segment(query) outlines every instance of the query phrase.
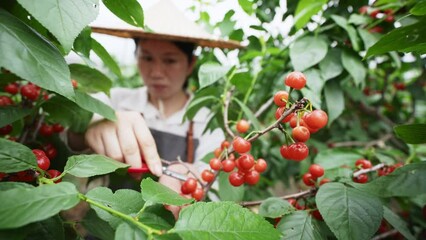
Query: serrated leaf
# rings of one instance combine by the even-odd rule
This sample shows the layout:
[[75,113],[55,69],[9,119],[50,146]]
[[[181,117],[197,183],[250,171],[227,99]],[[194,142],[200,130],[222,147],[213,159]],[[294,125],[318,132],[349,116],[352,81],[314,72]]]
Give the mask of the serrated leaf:
[[370,182],[365,184],[353,184],[356,188],[367,191],[378,196],[383,197],[388,197],[399,196],[403,197],[420,195],[421,194],[426,193],[426,162],[419,162],[415,163],[412,163],[396,169],[395,171],[388,175],[377,178]]
[[326,55],[328,50],[328,45],[326,41],[321,37],[306,36],[296,40],[290,47],[290,58],[294,68],[297,71],[304,71],[310,67],[315,65],[321,61]]
[[315,163],[320,165],[326,170],[336,168],[338,168],[342,166],[348,166],[352,167],[358,159],[362,158],[362,155],[352,150],[345,150],[334,148],[330,149],[327,149],[319,152],[317,156],[315,157],[314,161]]
[[221,171],[218,178],[219,188],[218,194],[221,201],[228,201],[239,202],[243,200],[245,190],[243,186],[236,187],[231,185],[229,181],[229,173],[228,173]]
[[296,211],[290,215],[284,216],[277,225],[277,229],[281,232],[283,236],[282,239],[289,240],[319,240],[323,239],[320,233],[318,228],[315,226],[311,216],[307,211]]
[[322,5],[326,3],[328,1],[326,0],[300,0],[295,11],[295,15],[294,20],[296,28],[296,29],[300,29],[304,27],[309,21],[313,15],[317,14],[321,9],[322,11]]
[[218,239],[225,240],[229,239],[238,240],[242,240],[275,239],[279,239],[280,235],[278,231],[269,223],[263,218],[247,209],[243,208],[237,204],[229,202],[211,202],[207,203],[199,202],[185,208],[180,212],[179,218],[175,226],[170,232],[178,233],[182,238],[187,240],[212,239]]
[[42,2],[30,0],[18,0],[19,3],[33,16],[56,37],[63,47],[66,53],[69,52],[75,39],[83,29],[97,17],[99,12],[99,0],[78,0],[68,1],[46,0],[42,1]]
[[[104,187],[99,187],[89,191],[86,195],[88,199],[95,201],[122,213],[128,215],[137,213],[144,207],[145,203],[141,197],[139,192],[133,190],[127,189],[119,189],[113,193],[111,189]],[[108,212],[93,205],[91,206],[96,212],[99,217],[104,220],[108,222],[114,229],[118,227],[124,220],[121,218],[115,216]]]
[[409,144],[419,144],[426,143],[426,124],[407,124],[403,125],[399,125],[393,128],[397,136],[405,142]]
[[95,53],[103,62],[117,77],[121,78],[122,76],[121,70],[118,64],[117,63],[108,52],[99,42],[94,39],[91,39],[91,43],[92,49]]
[[77,177],[88,177],[106,174],[113,172],[120,168],[125,168],[130,166],[102,155],[91,154],[93,155],[77,155],[69,157],[67,162],[64,168],[65,173],[73,175]]
[[112,80],[108,78],[108,77],[98,70],[90,67],[86,65],[78,64],[71,64],[69,66],[71,74],[72,79],[76,80],[78,83],[78,89],[83,92],[90,93],[103,92],[109,95],[110,89],[112,86]]
[[343,72],[343,67],[341,61],[341,51],[338,49],[333,48],[329,50],[325,58],[319,63],[319,67],[321,71],[321,75],[324,80],[328,80],[338,76]]
[[2,138],[0,138],[0,172],[9,173],[17,172],[29,169],[35,169],[37,166],[37,161],[35,156],[29,148],[19,143]]
[[117,227],[115,234],[115,239],[126,240],[142,240],[149,239],[147,234],[140,229],[130,225],[128,223],[124,222]]
[[356,188],[347,187],[341,183],[328,183],[320,187],[316,195],[316,203],[319,210],[326,223],[338,239],[357,239],[362,240],[371,238],[377,230],[383,217],[383,207],[380,199]]
[[76,205],[80,200],[78,196],[78,192],[73,184],[65,182],[60,182],[62,183],[45,185],[33,188],[19,188],[0,192],[0,199],[2,199],[2,204],[0,204],[0,229],[16,228],[34,222],[46,219],[57,214],[62,210],[68,209]]
[[426,38],[426,28],[425,19],[422,20],[414,24],[402,27],[395,29],[388,33],[384,36],[377,42],[373,46],[369,48],[365,57],[365,58],[369,58],[368,57],[385,53],[392,51],[409,52],[415,52],[419,54],[423,54],[426,53],[426,45],[424,41]]
[[211,85],[219,80],[219,79],[224,78],[231,68],[230,66],[223,66],[217,63],[213,62],[207,62],[200,66],[198,73],[200,88],[201,89]]
[[356,86],[364,86],[367,73],[366,69],[362,62],[361,63],[361,58],[352,53],[348,52],[350,51],[344,50],[341,57],[342,63],[344,67],[349,73],[352,77]]
[[164,204],[170,205],[181,206],[193,202],[193,199],[189,199],[182,196],[179,193],[175,192],[166,186],[154,181],[150,178],[146,178],[141,181],[142,197],[143,199],[151,204],[159,203]]
[[408,228],[407,223],[403,221],[400,217],[385,206],[384,207],[384,219],[397,230],[407,239],[410,240],[415,240],[415,238],[411,233]]
[[138,220],[148,226],[155,229],[167,230],[171,229],[174,225],[175,224],[175,220],[174,216],[171,211],[167,210],[162,204],[157,204],[155,205],[149,206],[145,208],[145,209],[141,215]]
[[124,1],[110,0],[102,0],[106,7],[113,13],[118,17],[124,21],[134,26],[143,28],[144,26],[144,14],[143,10],[141,6],[137,0],[128,0]]
[[328,117],[328,121],[327,125],[330,126],[333,122],[336,119],[342,114],[345,108],[345,103],[344,94],[342,89],[339,84],[339,83],[334,80],[332,80],[327,83],[324,90],[324,94],[326,101]]
[[58,49],[31,29],[18,19],[4,10],[0,8],[0,31],[2,34],[2,41],[0,41],[0,49],[2,49],[2,56],[0,59],[0,67],[4,67],[23,79],[34,83],[41,87],[55,92],[63,96],[73,100],[75,96],[70,79],[70,73],[67,65],[64,59]]
[[277,197],[271,197],[263,201],[259,207],[259,215],[264,217],[275,218],[290,214],[296,210],[288,201]]
[[6,107],[2,106],[1,108],[0,106],[0,127],[10,124],[18,120],[22,119],[26,116],[32,113],[32,109],[24,108],[20,107],[8,106]]
[[92,112],[97,113],[102,116],[109,120],[114,121],[116,120],[115,112],[112,108],[100,101],[85,93],[78,91],[76,91],[76,101],[77,105],[84,109],[89,111]]

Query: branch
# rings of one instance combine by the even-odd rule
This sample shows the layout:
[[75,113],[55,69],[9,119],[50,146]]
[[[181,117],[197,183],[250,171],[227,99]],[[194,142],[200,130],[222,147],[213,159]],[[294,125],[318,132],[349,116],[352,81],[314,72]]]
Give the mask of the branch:
[[[307,190],[297,193],[286,195],[279,197],[277,197],[281,199],[288,200],[286,199],[297,198],[295,199],[302,197],[309,196],[315,193],[317,190],[316,188],[312,188],[308,190]],[[266,200],[263,199],[263,200],[241,202],[240,205],[245,207],[252,206],[256,206],[261,204],[261,203]]]
[[362,174],[368,173],[369,172],[373,172],[379,169],[384,167],[386,165],[383,163],[379,163],[381,164],[378,164],[370,168],[364,169],[362,169],[353,173],[353,177],[357,177]]
[[381,137],[381,138],[367,142],[361,141],[350,141],[333,143],[330,144],[334,147],[354,147],[354,146],[358,147],[362,147],[369,148],[373,146],[379,146],[384,145],[384,143],[393,137],[393,134],[392,133],[388,133]]
[[224,103],[224,109],[223,114],[224,126],[227,134],[233,139],[235,136],[231,129],[229,128],[228,113],[229,105],[232,94],[232,90],[231,90],[227,92],[226,95]]
[[256,112],[254,115],[256,118],[258,117],[264,112],[269,109],[273,102],[273,98],[271,98],[261,106],[260,107]]
[[394,229],[392,230],[391,230],[387,232],[380,234],[371,239],[372,240],[378,240],[386,238],[395,234],[399,232],[395,229]]

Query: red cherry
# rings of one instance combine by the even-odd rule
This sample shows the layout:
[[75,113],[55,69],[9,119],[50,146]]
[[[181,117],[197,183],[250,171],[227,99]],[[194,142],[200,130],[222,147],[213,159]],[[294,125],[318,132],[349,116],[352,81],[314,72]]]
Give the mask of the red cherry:
[[361,174],[358,176],[353,178],[353,181],[359,183],[364,183],[368,182],[368,178],[367,174]]
[[297,202],[297,200],[293,198],[291,198],[287,200],[290,204],[290,205],[295,206]]
[[295,127],[292,131],[292,136],[295,141],[300,142],[306,142],[310,137],[310,133],[309,129],[303,126],[297,126],[299,127]]
[[13,129],[12,125],[6,125],[0,128],[0,135],[7,135],[11,133]]
[[59,133],[63,131],[64,129],[64,128],[61,124],[57,123],[56,123],[52,125],[53,129],[54,132]]
[[[56,178],[57,177],[61,175],[61,172],[57,170],[53,169],[49,169],[48,171],[47,169],[47,173],[50,177],[50,179]],[[54,182],[54,183],[58,183],[62,181],[62,179],[59,179]]]
[[303,88],[306,84],[306,78],[304,74],[300,72],[294,71],[296,72],[291,72],[285,79],[285,85],[286,85],[295,89],[299,90]]
[[316,109],[318,110],[311,111],[313,112],[307,114],[305,118],[304,116],[304,121],[310,128],[314,129],[318,129],[322,128],[327,125],[328,120],[328,116],[327,113],[322,110]]
[[320,186],[321,185],[331,182],[331,180],[327,178],[323,178],[320,182]]
[[30,83],[23,86],[22,86],[20,91],[22,96],[30,100],[35,101],[39,97],[40,91],[34,84],[30,84]]
[[316,178],[313,177],[311,173],[305,173],[302,178],[302,179],[305,184],[305,185],[310,186],[314,186],[316,181]]
[[40,156],[42,157],[37,157],[37,164],[39,168],[43,170],[47,170],[50,166],[50,161],[48,157],[46,156]]
[[387,22],[391,23],[395,21],[395,17],[392,15],[387,15],[384,20],[386,22]]
[[312,210],[311,214],[314,218],[320,221],[323,221],[324,220],[321,214],[318,209],[313,211]]
[[246,133],[250,127],[250,123],[244,119],[241,119],[241,120],[237,122],[236,127],[237,132],[242,133]]
[[225,172],[229,172],[233,171],[235,167],[235,163],[234,161],[229,159],[226,159],[222,161],[222,170]]
[[360,7],[358,12],[362,15],[367,13],[369,8],[369,6],[365,5],[361,7]]
[[275,104],[279,107],[285,107],[287,103],[288,99],[288,92],[281,90],[283,91],[280,91],[276,92],[273,99]]
[[311,175],[315,178],[319,178],[323,176],[324,174],[324,168],[317,164],[312,164],[309,168],[309,173],[311,173]]
[[290,159],[297,161],[301,161],[305,159],[309,154],[309,149],[304,142],[298,142],[297,143],[291,144],[289,147]]
[[236,187],[241,186],[244,182],[244,175],[239,172],[232,172],[229,176],[229,181],[231,185]]
[[[285,107],[281,107],[277,108],[277,109],[275,113],[275,119],[277,120],[283,115],[285,111]],[[293,113],[291,113],[280,122],[284,123],[289,122],[295,114]]]
[[221,144],[221,149],[223,150],[229,148],[230,144],[228,141],[224,140]]
[[0,107],[3,106],[9,106],[14,104],[13,100],[10,97],[6,96],[0,96]]
[[204,170],[201,174],[201,178],[206,182],[210,183],[210,182],[214,181],[215,176],[214,173],[209,170],[205,169],[207,170]]
[[280,152],[283,158],[291,160],[289,159],[291,159],[290,156],[289,146],[285,145],[282,145],[280,149]]
[[191,194],[192,198],[193,198],[197,201],[201,201],[204,195],[204,190],[201,188],[196,188],[194,192]]
[[10,94],[14,95],[18,93],[19,91],[19,85],[16,83],[9,83],[11,84],[7,84],[4,88],[4,91]]
[[32,182],[34,181],[36,176],[34,171],[32,170],[23,170],[25,171],[17,172],[16,175],[16,180],[22,182]]
[[49,159],[53,159],[57,156],[57,152],[56,148],[50,148],[45,150],[46,155]]
[[380,10],[373,10],[370,14],[370,15],[372,18],[376,18],[377,16],[380,12]]
[[242,154],[250,151],[251,147],[251,143],[244,139],[240,137],[235,137],[232,143],[234,149],[237,153]]
[[216,148],[214,151],[214,156],[217,158],[219,158],[221,155],[223,151],[224,150],[220,148]]
[[371,33],[382,33],[383,32],[383,28],[379,26],[375,26],[375,27],[369,29],[368,31]]
[[264,159],[260,158],[259,158],[254,166],[254,168],[257,172],[261,173],[265,171],[267,167],[267,163]]
[[211,168],[212,169],[218,171],[222,168],[222,166],[221,161],[217,158],[212,158],[209,163],[209,164]]
[[248,172],[244,175],[244,179],[245,183],[246,183],[250,185],[254,185],[259,181],[260,177],[260,176],[259,172],[255,171],[256,170],[252,170]]
[[255,164],[253,156],[250,154],[242,154],[237,160],[239,168],[240,169],[243,171],[246,171],[252,168],[254,165]]
[[363,169],[367,169],[372,167],[372,165],[370,161],[365,159],[359,159],[355,162],[355,166],[357,167],[361,167]]
[[52,135],[53,133],[53,128],[52,126],[45,123],[43,123],[40,128],[39,131],[40,135],[47,137]]
[[189,178],[182,184],[181,188],[181,192],[184,194],[190,194],[194,192],[197,187],[197,180],[193,178]]

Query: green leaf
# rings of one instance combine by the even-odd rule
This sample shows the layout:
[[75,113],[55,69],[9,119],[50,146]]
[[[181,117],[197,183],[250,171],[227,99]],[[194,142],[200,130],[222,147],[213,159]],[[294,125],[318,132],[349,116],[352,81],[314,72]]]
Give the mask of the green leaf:
[[90,209],[87,213],[84,218],[81,222],[81,224],[90,234],[103,240],[114,240],[114,229],[105,221],[100,218],[93,209]]
[[426,143],[426,124],[407,124],[403,125],[399,125],[393,128],[396,134],[396,135],[404,141],[409,144],[419,144]]
[[198,75],[200,87],[200,89],[204,88],[211,85],[219,80],[219,79],[224,78],[231,68],[230,66],[223,66],[217,63],[213,62],[209,62],[202,64],[199,69]]
[[316,197],[317,206],[326,223],[338,239],[357,239],[362,240],[371,238],[377,230],[383,217],[383,207],[380,199],[371,195],[364,191],[359,190],[355,188],[347,187],[341,183],[327,183],[318,190]]
[[146,178],[141,181],[142,197],[143,199],[151,204],[158,203],[170,205],[181,206],[193,202],[193,199],[190,199],[183,197],[166,186],[162,184],[158,183],[154,181],[150,178]]
[[307,211],[297,211],[289,215],[282,217],[276,228],[284,235],[282,239],[297,240],[319,240],[324,238],[321,235],[317,226],[315,226],[311,216]]
[[[119,189],[113,193],[111,189],[104,187],[99,187],[91,190],[85,195],[89,200],[97,202],[103,205],[111,208],[116,211],[129,215],[137,213],[144,207],[145,203],[141,197],[140,193],[134,190],[126,189]],[[124,220],[111,214],[108,212],[93,205],[91,206],[96,212],[99,217],[104,220],[108,222],[114,229],[118,227]]]
[[259,207],[259,215],[263,217],[274,218],[280,217],[284,215],[287,215],[293,213],[296,209],[286,200],[276,197],[271,197],[263,201]]
[[359,25],[366,25],[371,22],[371,17],[369,16],[357,14],[351,14],[348,20],[349,25],[350,24]]
[[365,58],[372,56],[381,54],[386,53],[390,51],[411,52],[415,52],[421,54],[426,53],[426,45],[424,39],[426,39],[426,26],[425,22],[426,18],[423,18],[422,20],[414,24],[402,27],[395,29],[388,33],[372,46],[368,50]]
[[219,99],[215,96],[199,96],[201,97],[196,97],[189,103],[185,113],[185,118],[192,119],[194,118],[196,114],[199,110],[207,105],[207,103],[213,102],[218,102]]
[[87,26],[78,36],[75,40],[73,50],[79,54],[85,56],[86,58],[90,58],[90,52],[92,49],[92,40],[94,41],[91,37],[91,28]]
[[253,78],[250,73],[251,72],[241,72],[234,74],[230,80],[231,84],[232,84],[242,93],[246,93],[250,88],[251,82]]
[[49,114],[49,116],[57,122],[64,126],[70,126],[70,130],[74,132],[85,132],[91,120],[93,113],[89,111],[85,110],[80,107],[75,103],[61,96],[56,95],[48,100],[48,101],[43,103],[42,107],[45,112]]
[[144,232],[140,229],[130,225],[128,223],[124,222],[117,227],[115,234],[115,239],[126,240],[140,240],[149,239],[146,233]]
[[410,196],[414,196],[426,193],[426,162],[419,162],[415,163],[412,163],[396,169],[395,171],[388,175],[377,178],[370,182],[365,184],[353,184],[356,188],[367,191],[378,196],[383,197],[390,197],[399,196],[403,197]]
[[311,91],[319,95],[321,95],[321,94],[325,81],[322,79],[320,71],[317,69],[312,68],[307,70],[304,73],[306,77],[307,81],[306,85],[308,86]]
[[243,200],[245,190],[243,186],[236,187],[232,186],[229,182],[229,173],[224,173],[226,172],[221,171],[218,178],[219,188],[218,194],[221,201],[230,201],[239,202]]
[[227,36],[233,32],[235,28],[236,21],[231,18],[234,16],[235,12],[234,10],[229,10],[225,15],[221,21],[217,23],[217,27],[219,27],[222,36]]
[[127,1],[119,0],[102,0],[106,7],[113,13],[118,17],[124,21],[134,26],[144,28],[144,15],[143,10],[141,6],[137,0],[125,0]]
[[31,230],[27,236],[37,236],[37,239],[50,240],[61,240],[65,239],[63,223],[61,217],[58,215],[56,215],[52,217],[39,222],[34,223],[26,226],[31,226]]
[[34,186],[27,183],[21,182],[0,182],[0,191],[6,191],[11,189],[22,188],[33,188]]
[[346,50],[342,52],[341,60],[344,67],[349,73],[352,77],[354,81],[354,83],[358,86],[364,86],[364,82],[367,74],[366,69],[361,61],[360,57],[359,57],[354,54]]
[[375,34],[371,33],[365,29],[361,28],[358,28],[358,32],[362,40],[364,45],[364,49],[366,50],[368,49],[376,43],[380,38],[378,35],[379,34]]
[[144,210],[142,215],[139,218],[139,222],[141,222],[150,227],[156,229],[166,230],[170,230],[174,225],[175,224],[175,220],[174,215],[161,204],[157,204],[148,207]]
[[185,208],[181,211],[177,222],[174,229],[170,230],[170,232],[176,232],[184,239],[188,240],[211,239],[220,239],[224,240],[229,239],[247,240],[270,239],[279,239],[280,234],[273,226],[264,219],[258,215],[245,208],[243,208],[237,204],[230,202],[208,202],[210,203],[199,202]]
[[62,210],[66,210],[76,205],[80,200],[78,196],[78,192],[73,184],[64,182],[56,184],[43,185],[33,188],[19,188],[0,192],[0,199],[2,199],[2,204],[0,204],[0,229],[16,228],[34,222],[46,219],[57,214]]
[[112,108],[100,101],[85,93],[78,91],[76,91],[76,101],[77,105],[84,109],[89,111],[92,112],[97,113],[102,116],[109,120],[114,121],[116,120],[115,112]]
[[236,102],[244,113],[248,120],[252,123],[254,128],[260,131],[261,127],[260,123],[257,118],[251,110],[242,102],[238,99],[236,98],[232,98],[232,101]]
[[253,14],[254,11],[253,6],[254,2],[249,0],[238,0],[238,2],[241,7],[244,11],[245,12],[249,15]]
[[290,58],[294,68],[297,71],[304,71],[310,67],[315,65],[321,61],[326,55],[328,50],[328,45],[326,41],[321,37],[306,36],[296,40],[290,47]]
[[415,238],[411,233],[408,228],[407,223],[403,221],[400,217],[385,206],[383,206],[384,210],[384,219],[406,238],[406,239],[411,240],[415,240]]
[[36,169],[37,165],[36,157],[29,148],[19,143],[2,138],[0,138],[0,172],[9,173],[21,171],[29,169]]
[[417,16],[426,15],[426,0],[420,0],[410,11],[410,13]]
[[313,15],[317,14],[321,9],[322,11],[322,6],[328,1],[326,0],[300,0],[298,4],[295,13],[294,21],[295,23],[296,29],[300,29],[304,27],[309,21]]
[[309,100],[313,106],[313,107],[317,109],[321,109],[321,106],[322,102],[320,96],[321,98],[321,94],[319,94],[310,89],[306,88],[302,88],[301,91],[304,97],[308,99],[310,99]]
[[74,97],[74,93],[70,79],[70,75],[68,67],[64,59],[56,47],[50,44],[47,40],[43,38],[18,19],[4,10],[0,8],[0,31],[2,34],[2,39],[0,42],[0,49],[2,49],[2,56],[0,59],[0,67],[4,67],[20,77],[24,79],[32,82],[43,88],[53,91],[72,100]]
[[319,67],[321,71],[321,76],[324,80],[328,80],[338,76],[343,72],[343,67],[341,61],[341,50],[339,49],[334,48],[329,50],[325,58],[319,63]]
[[355,51],[359,51],[360,49],[359,38],[357,34],[356,29],[351,25],[348,22],[345,18],[337,15],[332,15],[331,17],[336,23],[338,25],[342,28],[348,33],[352,46]]
[[324,90],[324,96],[325,94],[327,108],[328,118],[328,126],[330,126],[334,120],[338,118],[343,112],[345,108],[345,101],[343,91],[338,82],[333,80],[327,83]]
[[95,53],[103,62],[114,74],[120,78],[122,77],[121,69],[117,63],[108,52],[99,42],[94,39],[91,39],[92,47],[92,49]]
[[19,107],[9,106],[5,107],[4,106],[0,107],[0,127],[10,124],[18,120],[22,119],[26,116],[30,114],[32,111],[32,109],[25,108]]
[[39,2],[31,0],[18,0],[19,3],[33,16],[56,37],[61,44],[67,54],[69,52],[75,39],[83,29],[97,17],[99,12],[99,0],[78,0],[68,1],[46,0]]
[[76,155],[69,157],[67,162],[64,168],[64,172],[73,175],[77,177],[88,177],[106,174],[113,172],[120,168],[125,168],[130,166],[102,155],[91,154],[93,155]]
[[90,93],[100,92],[101,91],[109,95],[110,89],[112,86],[112,81],[108,77],[98,70],[90,67],[86,65],[76,64],[69,65],[71,73],[71,77],[78,82],[78,89],[83,92]]
[[315,163],[320,165],[326,170],[336,168],[338,168],[342,166],[354,166],[355,162],[359,159],[362,158],[362,155],[358,153],[353,150],[346,150],[335,148],[331,148],[333,149],[327,149],[319,152],[317,156],[315,157],[314,161]]

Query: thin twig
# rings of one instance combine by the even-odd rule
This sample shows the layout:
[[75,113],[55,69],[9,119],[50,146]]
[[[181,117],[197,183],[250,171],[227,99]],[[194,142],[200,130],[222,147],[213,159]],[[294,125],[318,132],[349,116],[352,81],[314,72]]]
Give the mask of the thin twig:
[[[294,198],[296,199],[301,197],[308,196],[316,192],[317,189],[315,188],[310,188],[312,189],[307,190],[297,193],[286,195],[279,197],[278,198],[286,200],[289,199]],[[241,202],[240,205],[245,207],[252,206],[256,206],[261,204],[261,203],[266,200],[263,199],[263,200]]]
[[229,105],[232,94],[232,90],[231,90],[227,92],[226,95],[224,103],[224,110],[223,114],[224,126],[227,134],[233,139],[235,136],[231,129],[229,128],[228,113]]
[[381,164],[378,164],[370,168],[364,169],[362,169],[353,173],[353,177],[355,177],[355,178],[362,174],[368,173],[369,172],[373,172],[379,169],[384,167],[386,165],[383,163],[379,163]]
[[382,144],[393,137],[393,135],[392,133],[388,133],[381,137],[381,138],[367,142],[363,141],[352,141],[340,142],[332,143],[330,144],[334,147],[354,147],[354,146],[358,147],[362,147],[369,148],[373,146],[380,145],[384,145]]
[[378,235],[371,239],[374,240],[378,240],[386,238],[395,234],[399,232],[395,229],[393,229],[389,231]]
[[264,112],[269,109],[273,102],[273,98],[271,98],[266,102],[258,109],[254,115],[257,118]]

